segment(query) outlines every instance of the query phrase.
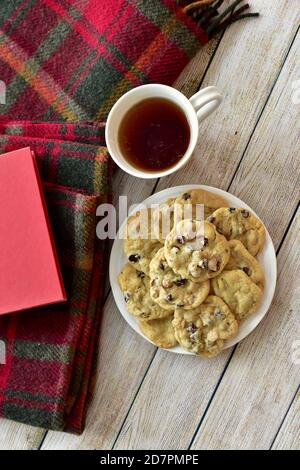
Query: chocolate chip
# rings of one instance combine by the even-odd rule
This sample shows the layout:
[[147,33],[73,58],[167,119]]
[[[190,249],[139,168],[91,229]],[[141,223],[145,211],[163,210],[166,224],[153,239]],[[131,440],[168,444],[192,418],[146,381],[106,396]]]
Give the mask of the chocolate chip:
[[176,286],[182,286],[186,284],[187,280],[185,279],[179,279],[175,281]]
[[127,303],[129,300],[130,299],[130,295],[129,294],[125,294],[124,297],[125,302]]
[[228,209],[230,213],[231,213],[235,212],[236,208],[231,207]]
[[159,268],[163,270],[165,269],[165,268],[164,264],[161,262],[160,261]]
[[207,246],[208,242],[208,238],[206,237],[204,237],[203,240],[203,246]]
[[211,215],[207,218],[207,222],[208,220],[211,224],[212,223],[215,221],[215,217]]
[[187,327],[186,329],[188,333],[193,334],[197,331],[197,328],[195,324],[194,323],[190,323]]
[[191,195],[188,193],[184,193],[182,197],[184,200],[187,200],[191,198]]
[[145,273],[141,271],[137,271],[137,277],[143,279],[145,277]]
[[185,238],[184,236],[179,236],[176,241],[182,245],[184,244],[186,239]]
[[169,293],[166,297],[167,302],[168,301],[172,301],[173,299],[172,295],[170,294]]
[[136,262],[140,259],[140,255],[136,254],[131,254],[128,259],[129,259],[130,262]]
[[190,339],[193,344],[197,339],[198,335],[198,331],[197,331],[192,334],[190,334]]
[[250,271],[248,267],[243,267],[242,269],[249,277],[250,275]]
[[214,316],[217,318],[222,318],[223,316],[223,314],[219,308],[216,308],[214,311]]
[[199,267],[203,269],[208,269],[208,260],[206,259],[202,259],[199,263]]
[[177,309],[178,308],[180,308],[184,307],[184,304],[176,304]]
[[249,211],[245,210],[243,210],[242,209],[241,214],[244,218],[248,218],[249,216]]

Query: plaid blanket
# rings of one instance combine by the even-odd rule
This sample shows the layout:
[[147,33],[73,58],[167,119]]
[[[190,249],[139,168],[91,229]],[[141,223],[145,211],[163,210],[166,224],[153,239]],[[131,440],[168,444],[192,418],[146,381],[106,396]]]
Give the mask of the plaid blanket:
[[0,338],[6,342],[8,362],[0,367],[0,416],[51,429],[80,433],[83,429],[88,390],[92,391],[91,383],[101,312],[106,245],[95,238],[96,217],[94,212],[99,204],[110,200],[111,163],[105,147],[103,122],[115,101],[125,92],[133,87],[150,82],[157,82],[171,85],[200,46],[229,23],[254,14],[243,14],[248,5],[236,8],[243,0],[236,0],[226,9],[221,0],[108,0],[16,0],[0,2],[0,154],[29,145],[35,152],[44,184],[46,197],[69,300],[66,305],[56,305],[12,315],[3,316],[0,320]]
[[224,0],[202,0],[195,2],[178,0],[15,0],[0,2],[0,78],[6,85],[6,104],[0,108],[2,116],[8,118],[54,121],[103,120],[116,100],[126,91],[133,87],[150,82],[157,82],[171,85],[201,45],[220,29],[229,23],[245,16],[241,14],[249,5],[233,10],[243,0],[236,0],[218,16],[218,11]]
[[0,153],[27,146],[34,150],[44,184],[44,189],[68,298],[67,304],[57,304],[20,313],[2,316],[0,320],[0,339],[6,343],[6,364],[0,366],[0,416],[51,429],[62,429],[78,433],[83,429],[88,390],[92,377],[92,370],[103,298],[103,288],[107,246],[96,238],[96,209],[100,203],[111,201],[111,161],[105,148],[100,145],[103,141],[102,127],[97,125],[5,122],[0,123]]

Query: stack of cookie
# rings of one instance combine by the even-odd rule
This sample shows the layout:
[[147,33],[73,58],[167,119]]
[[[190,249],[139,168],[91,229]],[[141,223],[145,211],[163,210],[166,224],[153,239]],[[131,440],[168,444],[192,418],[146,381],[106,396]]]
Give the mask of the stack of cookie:
[[180,195],[175,199],[170,199],[158,208],[138,211],[135,215],[128,218],[124,244],[124,249],[128,262],[119,275],[119,282],[129,312],[139,319],[139,323],[142,333],[158,346],[164,348],[171,348],[179,344],[185,349],[195,354],[211,358],[222,351],[225,341],[235,336],[242,321],[258,309],[262,296],[264,285],[264,276],[261,266],[255,257],[264,245],[265,232],[262,224],[255,216],[245,209],[229,207],[226,199],[197,188]]

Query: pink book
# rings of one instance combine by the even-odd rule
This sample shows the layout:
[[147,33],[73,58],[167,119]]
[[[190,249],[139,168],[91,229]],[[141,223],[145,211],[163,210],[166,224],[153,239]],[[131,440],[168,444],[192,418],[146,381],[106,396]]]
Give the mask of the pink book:
[[25,148],[19,150],[0,155],[0,314],[15,312],[34,307],[60,302],[66,300],[66,296],[52,234],[35,157],[30,148]]

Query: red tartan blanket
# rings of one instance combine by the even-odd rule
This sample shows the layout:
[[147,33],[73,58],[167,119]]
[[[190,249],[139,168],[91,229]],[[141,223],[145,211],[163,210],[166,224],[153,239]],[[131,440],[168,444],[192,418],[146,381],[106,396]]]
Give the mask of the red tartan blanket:
[[[231,22],[249,15],[242,14],[249,5],[239,6],[242,0],[235,0],[230,7],[225,8],[222,0],[103,0],[16,0],[0,2],[0,91],[6,88],[5,96],[0,96],[0,153],[29,145],[36,153],[42,177],[69,301],[66,305],[57,305],[0,318],[0,339],[5,342],[7,350],[6,365],[0,365],[0,416],[47,428],[80,433],[83,429],[88,390],[93,391],[91,386],[103,297],[103,273],[105,269],[105,243],[97,240],[95,235],[96,221],[95,211],[98,203],[110,201],[110,184],[111,164],[104,144],[104,120],[115,101],[130,88],[149,82],[157,82],[171,85],[194,54],[211,36]],[[85,124],[92,119],[96,124]]]
[[171,85],[201,45],[207,42],[210,36],[229,23],[246,15],[241,13],[250,5],[245,5],[233,11],[234,6],[238,7],[242,0],[236,0],[218,16],[218,11],[224,0],[202,0],[195,2],[183,0],[16,0],[0,4],[0,78],[7,86],[7,105],[1,108],[3,118],[42,120],[63,120],[74,121],[92,119],[97,121],[105,119],[112,105],[123,93],[133,87],[149,82],[157,82]]
[[103,299],[103,290],[107,245],[96,238],[96,210],[99,204],[111,201],[110,181],[111,177],[111,162],[105,147],[101,146],[103,129],[98,125],[6,122],[0,123],[0,153],[27,146],[31,147],[35,152],[43,181],[46,199],[69,302],[0,317],[0,339],[6,343],[6,363],[0,366],[0,416],[47,428],[81,432],[83,428],[89,386],[93,378],[93,365]]

